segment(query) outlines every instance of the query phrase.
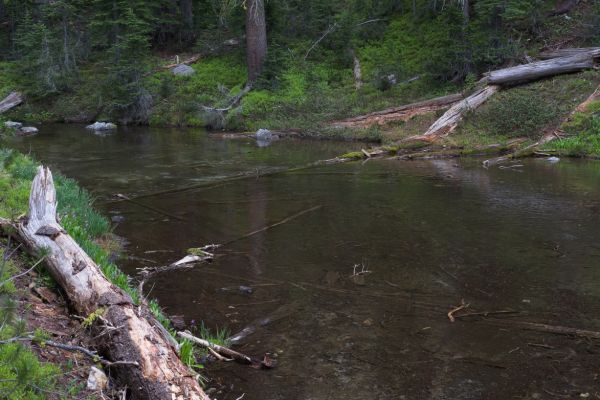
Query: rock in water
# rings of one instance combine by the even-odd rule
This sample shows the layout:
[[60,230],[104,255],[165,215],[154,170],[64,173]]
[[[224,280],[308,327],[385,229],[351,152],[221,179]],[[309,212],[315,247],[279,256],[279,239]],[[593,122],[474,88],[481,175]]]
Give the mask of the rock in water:
[[87,384],[87,389],[92,391],[96,391],[105,390],[108,385],[108,379],[105,373],[101,370],[94,366],[92,366],[88,377]]
[[114,123],[106,122],[94,122],[96,123],[87,126],[86,129],[94,130],[96,131],[113,130],[117,128],[117,127]]
[[17,134],[21,136],[26,136],[33,135],[38,133],[38,129],[34,127],[23,127],[18,130]]
[[182,63],[171,70],[174,75],[179,76],[189,76],[194,74],[195,70],[191,67]]
[[553,156],[548,158],[547,157],[547,161],[551,163],[557,163],[561,160],[559,159],[561,158]]
[[260,141],[268,141],[272,139],[274,137],[273,136],[272,132],[267,129],[262,129],[262,128],[258,130],[255,135],[256,139]]
[[22,127],[22,123],[13,121],[6,121],[4,124],[5,127],[11,129],[19,129]]

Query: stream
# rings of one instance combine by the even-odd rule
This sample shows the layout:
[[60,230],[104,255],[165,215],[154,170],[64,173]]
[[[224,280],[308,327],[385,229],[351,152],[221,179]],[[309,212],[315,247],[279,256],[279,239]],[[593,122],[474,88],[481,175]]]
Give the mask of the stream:
[[[98,135],[78,125],[46,125],[34,137],[6,139],[5,144],[35,156],[38,160],[74,179],[95,195],[97,208],[114,221],[114,232],[126,240],[125,254],[117,264],[132,276],[139,267],[164,265],[182,258],[188,248],[214,243],[223,244],[212,263],[164,275],[145,285],[169,315],[182,315],[188,325],[202,322],[211,329],[227,328],[232,334],[251,324],[257,330],[233,348],[260,358],[266,353],[278,363],[273,370],[259,370],[233,363],[210,363],[206,369],[209,395],[220,400],[251,399],[517,399],[600,398],[600,342],[587,338],[523,328],[522,322],[600,331],[600,162],[563,159],[556,164],[543,159],[520,160],[521,167],[484,169],[478,159],[415,161],[372,160],[286,172],[282,170],[359,149],[361,144],[287,139],[259,148],[253,139],[229,139],[193,129],[121,128],[114,134]],[[474,313],[451,322],[446,313],[462,304],[468,305],[455,315]],[[116,199],[116,192],[137,200],[138,204]],[[286,222],[254,234],[242,237],[280,221]],[[246,174],[246,179],[221,180]]]

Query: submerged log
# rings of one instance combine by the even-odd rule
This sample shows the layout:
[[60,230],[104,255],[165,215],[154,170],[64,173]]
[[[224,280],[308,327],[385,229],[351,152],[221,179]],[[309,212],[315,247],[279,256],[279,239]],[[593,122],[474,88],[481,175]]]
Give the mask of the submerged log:
[[365,128],[374,125],[382,125],[394,121],[406,121],[417,115],[420,115],[446,108],[464,98],[461,93],[457,93],[406,105],[386,109],[355,117],[330,122],[329,125],[338,128]]
[[567,73],[577,72],[586,69],[593,68],[595,64],[594,58],[600,56],[600,51],[595,51],[585,52],[570,56],[550,59],[493,71],[489,73],[488,79],[488,83],[494,85],[511,85],[519,83],[556,75]]
[[106,279],[101,270],[57,222],[57,210],[56,194],[50,169],[39,167],[32,184],[28,216],[11,225],[18,238],[31,253],[44,253],[47,269],[67,295],[74,309],[82,316],[98,315],[91,327],[93,334],[98,335],[97,346],[100,354],[114,362],[138,363],[139,367],[114,365],[112,372],[118,383],[128,387],[134,399],[185,399],[208,400],[192,373],[181,361],[166,337],[153,326],[153,317],[142,314],[129,295]]
[[7,111],[23,102],[23,97],[21,93],[17,92],[11,92],[8,96],[1,101],[0,102],[0,113]]

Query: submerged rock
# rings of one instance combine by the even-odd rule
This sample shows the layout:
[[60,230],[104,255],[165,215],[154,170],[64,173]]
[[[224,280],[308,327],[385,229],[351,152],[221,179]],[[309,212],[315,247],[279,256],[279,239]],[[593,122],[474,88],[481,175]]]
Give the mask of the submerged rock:
[[22,123],[13,121],[6,121],[4,124],[5,127],[11,129],[19,129],[22,127]]
[[557,157],[552,156],[552,157],[547,158],[547,161],[551,163],[556,163],[560,161],[560,159],[561,158]]
[[23,127],[18,130],[17,135],[21,136],[25,136],[34,135],[38,133],[38,128],[34,127]]
[[255,135],[256,139],[260,141],[268,141],[273,139],[273,134],[270,130],[261,128],[261,129],[258,130]]
[[98,131],[113,130],[117,128],[116,124],[109,122],[94,122],[96,123],[87,126],[86,129],[88,129]]
[[183,64],[181,64],[171,69],[172,73],[177,76],[189,76],[194,74],[195,70],[191,67],[187,65]]

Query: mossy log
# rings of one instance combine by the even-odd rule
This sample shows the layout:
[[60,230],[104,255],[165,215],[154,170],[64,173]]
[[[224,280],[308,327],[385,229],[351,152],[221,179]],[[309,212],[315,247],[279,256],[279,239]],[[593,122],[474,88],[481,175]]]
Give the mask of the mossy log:
[[17,92],[11,92],[8,96],[1,101],[0,102],[0,113],[2,113],[11,109],[15,107],[23,102],[23,97],[21,93]]
[[58,223],[56,194],[51,171],[40,166],[32,184],[28,216],[10,224],[13,232],[32,254],[43,253],[48,271],[63,289],[76,312],[83,316],[98,315],[92,324],[92,333],[98,338],[96,342],[100,354],[112,361],[136,362],[138,366],[115,366],[111,372],[119,384],[127,387],[135,399],[183,399],[208,400],[191,371],[181,362],[175,350],[163,333],[154,327],[155,319],[142,307],[137,307],[127,293],[107,280],[100,269]]
[[458,93],[414,103],[386,109],[355,117],[329,122],[329,125],[336,128],[366,128],[375,125],[384,125],[390,122],[397,121],[406,121],[416,116],[439,110],[444,109],[463,99],[463,95]]

